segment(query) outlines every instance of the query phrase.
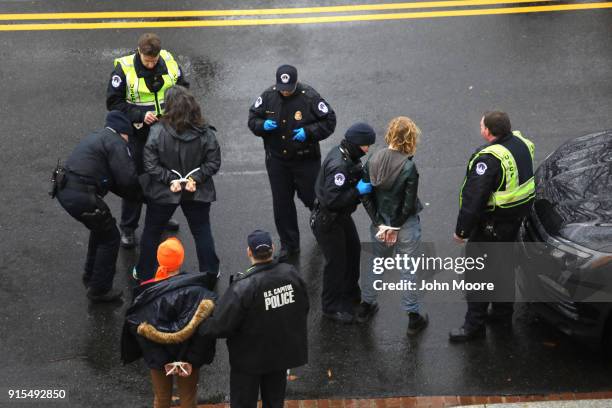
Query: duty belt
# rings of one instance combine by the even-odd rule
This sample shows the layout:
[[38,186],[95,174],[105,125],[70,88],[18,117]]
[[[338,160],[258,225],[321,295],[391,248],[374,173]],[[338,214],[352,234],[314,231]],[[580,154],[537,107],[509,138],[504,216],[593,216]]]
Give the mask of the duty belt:
[[93,184],[85,180],[83,176],[77,175],[75,173],[68,171],[66,175],[66,181],[62,189],[69,189],[75,191],[83,192],[88,193],[92,193],[96,194],[99,190],[97,184]]

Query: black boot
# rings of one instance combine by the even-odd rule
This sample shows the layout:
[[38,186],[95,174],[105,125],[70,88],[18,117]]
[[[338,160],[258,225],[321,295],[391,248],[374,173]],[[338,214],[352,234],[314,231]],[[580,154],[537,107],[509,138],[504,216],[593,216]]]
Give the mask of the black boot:
[[373,303],[361,302],[357,308],[357,311],[355,316],[355,320],[359,323],[363,323],[371,319],[378,310],[379,308],[377,303]]
[[281,248],[277,256],[278,262],[286,262],[290,260],[292,258],[300,254],[300,249],[298,248],[293,248],[281,247]]
[[218,279],[218,278],[220,274],[208,273],[207,271],[206,276],[206,283],[205,285],[208,290],[213,291],[215,290]]
[[167,223],[165,227],[165,230],[170,231],[178,231],[180,227],[180,225],[176,220],[172,219],[170,219]]
[[90,287],[87,293],[87,296],[92,303],[105,303],[112,302],[118,300],[122,297],[122,291],[117,289],[111,289],[105,292],[101,292]]
[[330,312],[332,313],[323,312],[323,316],[328,319],[345,324],[348,324],[353,323],[354,319],[354,315],[350,313],[346,312]]
[[120,245],[122,248],[127,249],[132,249],[136,247],[137,243],[135,233],[133,229],[126,229],[121,229]]
[[428,314],[422,315],[418,313],[409,313],[409,321],[407,331],[407,335],[415,335],[420,332],[427,327],[428,323]]
[[459,327],[461,328],[451,330],[449,334],[449,341],[457,343],[462,343],[478,339],[483,339],[486,335],[486,330],[484,326],[479,328],[473,329],[466,329],[465,326]]

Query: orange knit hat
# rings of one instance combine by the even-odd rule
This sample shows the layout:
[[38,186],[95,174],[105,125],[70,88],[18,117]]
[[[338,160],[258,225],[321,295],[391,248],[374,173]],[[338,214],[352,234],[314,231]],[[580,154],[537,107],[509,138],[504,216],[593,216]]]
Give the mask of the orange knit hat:
[[184,260],[184,249],[180,241],[175,237],[170,237],[159,245],[157,253],[157,258],[159,266],[155,275],[155,281],[166,279],[171,274],[179,270]]

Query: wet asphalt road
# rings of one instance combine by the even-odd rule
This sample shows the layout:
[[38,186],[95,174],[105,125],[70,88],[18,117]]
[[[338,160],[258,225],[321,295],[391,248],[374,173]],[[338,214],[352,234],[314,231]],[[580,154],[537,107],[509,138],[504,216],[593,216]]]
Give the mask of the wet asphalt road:
[[[301,79],[317,88],[337,111],[338,130],[323,146],[324,153],[338,143],[344,130],[354,121],[365,120],[377,129],[381,146],[386,121],[399,114],[411,116],[421,128],[424,136],[416,158],[421,175],[420,197],[427,206],[421,217],[425,239],[439,251],[460,252],[449,244],[457,211],[457,195],[467,157],[479,143],[478,126],[482,111],[497,108],[508,111],[514,126],[536,142],[538,162],[563,142],[578,135],[612,127],[612,46],[612,11],[590,11],[395,21],[223,28],[159,29],[165,47],[179,58],[210,122],[216,126],[223,153],[222,173],[215,178],[219,200],[212,209],[213,230],[224,274],[219,290],[225,290],[229,273],[246,268],[245,235],[256,227],[275,231],[261,142],[250,134],[245,124],[250,103],[273,81],[275,67],[286,62],[297,65]],[[79,279],[87,241],[87,231],[46,196],[47,178],[57,158],[65,158],[82,135],[103,125],[105,89],[114,58],[130,52],[142,30],[126,30],[11,32],[0,33],[2,143],[0,213],[0,307],[2,366],[0,377],[0,406],[7,406],[6,389],[53,388],[67,390],[71,406],[146,406],[152,398],[144,364],[120,365],[119,339],[125,306],[89,306]],[[340,326],[321,320],[319,304],[322,258],[306,225],[307,211],[299,208],[303,240],[299,267],[308,284],[313,306],[310,321],[310,364],[294,371],[297,379],[289,383],[288,398],[363,397],[411,395],[516,394],[610,390],[612,368],[599,356],[539,321],[521,304],[512,333],[491,329],[485,341],[464,345],[450,345],[446,332],[460,323],[466,308],[462,302],[425,304],[431,320],[429,329],[414,339],[405,337],[407,319],[399,311],[399,294],[389,292],[380,296],[381,312],[365,326]],[[200,401],[226,401],[229,375],[225,345],[220,341],[216,361],[201,371]],[[0,0],[1,12],[71,11],[101,9],[86,2],[25,2]],[[171,7],[164,2],[104,2],[104,10],[153,10]],[[121,250],[115,285],[128,287],[127,271],[137,255]],[[181,2],[175,9],[237,8],[245,5],[227,2]],[[186,270],[196,267],[195,253],[183,216],[178,214],[187,251]],[[368,238],[366,214],[360,209],[355,216],[363,240]],[[248,7],[282,7],[288,4],[253,1]],[[118,217],[118,198],[107,199]]]

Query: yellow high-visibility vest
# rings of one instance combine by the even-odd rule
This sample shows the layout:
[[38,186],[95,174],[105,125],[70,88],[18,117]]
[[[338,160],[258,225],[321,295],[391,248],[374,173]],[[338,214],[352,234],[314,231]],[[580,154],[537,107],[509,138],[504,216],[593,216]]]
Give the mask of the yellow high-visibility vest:
[[[485,154],[490,154],[500,160],[502,172],[502,181],[495,192],[492,193],[487,203],[487,211],[492,211],[498,208],[508,208],[520,205],[529,201],[535,197],[535,182],[533,176],[520,185],[519,182],[519,176],[516,162],[510,150],[500,144],[492,144],[487,146],[474,155],[468,165],[468,174],[479,157]],[[535,145],[529,140],[522,135],[520,131],[513,131],[513,135],[520,139],[528,147],[533,163],[535,151]],[[467,175],[463,183],[460,193],[460,208],[462,203],[462,196],[463,188],[467,180]]]
[[178,64],[170,53],[165,50],[160,50],[160,58],[164,60],[168,73],[163,75],[164,84],[160,90],[156,93],[149,90],[144,79],[138,77],[134,63],[135,54],[133,54],[115,59],[115,65],[120,64],[126,78],[126,102],[140,106],[148,106],[152,107],[157,115],[163,114],[163,110],[162,105],[164,101],[164,96],[165,90],[176,84],[178,80],[180,71]]

